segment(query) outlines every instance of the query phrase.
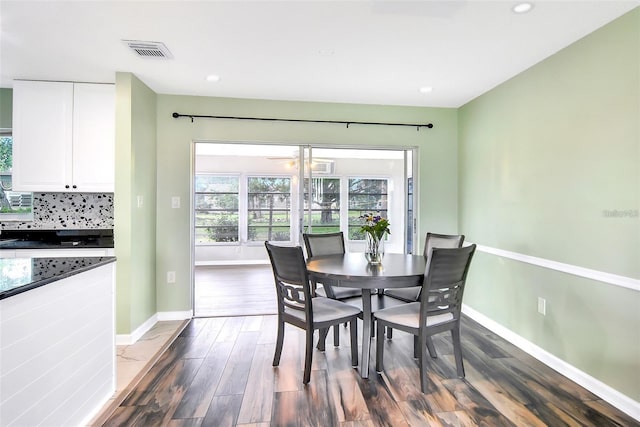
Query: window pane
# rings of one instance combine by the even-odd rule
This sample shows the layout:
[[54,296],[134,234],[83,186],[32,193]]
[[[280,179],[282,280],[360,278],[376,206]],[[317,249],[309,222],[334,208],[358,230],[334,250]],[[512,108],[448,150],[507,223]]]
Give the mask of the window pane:
[[248,237],[248,241],[290,241],[291,213],[291,197],[290,193],[291,179],[280,177],[250,177],[248,181]]
[[239,242],[239,227],[238,196],[239,180],[237,176],[222,176],[206,174],[196,174],[195,179],[195,187],[196,191],[194,196],[195,214],[195,240],[197,244],[221,242]]
[[383,217],[387,217],[388,213],[387,199],[388,179],[375,179],[351,178],[349,181],[349,217],[348,221],[349,225],[349,239],[354,240],[364,240],[364,235],[359,231],[362,224],[361,216],[368,213],[373,213],[378,214]]
[[225,210],[238,211],[238,194],[230,194],[226,193],[220,194],[200,193],[196,193],[194,202],[196,210],[204,209],[209,210]]
[[311,190],[309,193],[309,179],[305,179],[304,200],[304,209],[306,214],[309,209],[309,199],[311,202],[311,219],[312,229],[314,233],[327,233],[340,231],[340,178],[325,178],[319,177],[311,179]]
[[239,216],[237,212],[231,213],[226,212],[204,211],[196,211],[195,216],[195,226],[211,226],[226,225],[233,224],[237,226]]
[[12,136],[2,135],[0,138],[0,172],[5,173],[10,173],[12,169]]
[[200,227],[196,226],[195,231],[195,239],[196,243],[226,242],[238,242],[238,228],[237,223],[229,225],[221,225],[209,227]]
[[238,213],[229,214],[227,213],[199,211],[195,214],[196,241],[201,243],[206,242],[235,242],[239,240],[238,235]]
[[0,136],[0,218],[4,221],[10,220],[25,221],[31,221],[33,218],[32,204],[33,200],[32,193],[12,191],[12,138],[11,134],[4,134]]
[[198,174],[195,178],[195,192],[202,192],[225,193],[238,193],[238,187],[239,181],[237,177],[233,176],[222,176],[203,174]]

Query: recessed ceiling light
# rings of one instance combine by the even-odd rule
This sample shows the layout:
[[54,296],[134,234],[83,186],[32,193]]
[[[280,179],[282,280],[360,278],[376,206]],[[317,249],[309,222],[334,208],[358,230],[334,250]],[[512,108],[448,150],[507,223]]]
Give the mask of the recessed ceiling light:
[[215,75],[211,74],[213,75],[208,75],[206,78],[207,81],[212,82],[216,82],[220,80],[220,77],[217,75]]
[[532,10],[533,6],[533,4],[528,2],[525,2],[517,4],[512,8],[513,13],[521,14],[526,13]]
[[420,92],[424,94],[431,93],[433,91],[433,87],[429,86],[424,86],[419,89]]

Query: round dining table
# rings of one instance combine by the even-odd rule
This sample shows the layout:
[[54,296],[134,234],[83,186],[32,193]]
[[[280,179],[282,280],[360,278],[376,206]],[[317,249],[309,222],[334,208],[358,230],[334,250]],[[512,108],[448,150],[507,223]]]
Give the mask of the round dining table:
[[312,280],[334,286],[339,286],[362,289],[363,333],[360,372],[362,378],[368,378],[371,343],[372,321],[372,289],[397,288],[418,286],[422,284],[424,277],[426,261],[423,255],[413,255],[388,253],[384,256],[382,264],[376,265],[369,264],[363,253],[346,253],[342,255],[328,255],[309,258],[307,262],[307,270]]

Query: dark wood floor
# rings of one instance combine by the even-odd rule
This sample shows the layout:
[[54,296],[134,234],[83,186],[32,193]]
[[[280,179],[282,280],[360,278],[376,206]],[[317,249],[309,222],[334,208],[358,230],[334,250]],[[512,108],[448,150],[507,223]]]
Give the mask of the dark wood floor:
[[267,265],[217,266],[196,266],[194,270],[195,313],[197,317],[277,314],[277,306],[274,281],[271,266]]
[[637,422],[588,391],[562,376],[469,319],[464,319],[462,333],[466,379],[456,379],[450,339],[447,335],[434,340],[439,357],[429,363],[430,390],[426,395],[420,392],[418,368],[412,353],[412,337],[397,330],[385,344],[385,374],[375,374],[375,350],[372,355],[370,379],[364,381],[350,365],[347,328],[341,327],[341,347],[333,347],[330,339],[325,353],[315,350],[310,384],[302,386],[302,373],[304,336],[301,330],[287,326],[283,354],[279,368],[271,367],[275,344],[276,316],[194,318],[104,425],[113,426],[372,426],[638,426]]

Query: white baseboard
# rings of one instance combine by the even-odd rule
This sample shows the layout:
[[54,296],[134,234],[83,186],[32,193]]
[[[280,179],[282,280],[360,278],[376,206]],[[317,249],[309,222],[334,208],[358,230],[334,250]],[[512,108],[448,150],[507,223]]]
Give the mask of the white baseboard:
[[195,261],[195,266],[210,266],[243,265],[269,265],[271,261],[267,260],[219,260],[215,261]]
[[[100,404],[96,405],[79,425],[82,426],[91,426],[93,421],[101,412],[105,406],[113,397],[116,391],[116,387],[114,383],[113,389],[106,395],[102,399]],[[115,382],[115,375],[114,377],[114,382]]]
[[124,334],[116,335],[116,345],[130,345],[134,344],[159,321],[170,321],[191,319],[193,316],[192,310],[187,311],[165,312],[159,312],[153,315],[137,328],[130,334]]
[[116,345],[131,345],[137,342],[140,337],[141,337],[153,327],[158,320],[157,315],[158,314],[154,314],[141,325],[137,328],[130,334],[120,334],[116,335]]
[[590,391],[609,403],[640,422],[640,403],[625,395],[606,384],[573,366],[527,340],[481,313],[468,306],[463,304],[463,313],[472,319],[558,372]]
[[193,316],[193,312],[190,310],[186,311],[164,312],[157,312],[157,321],[167,321],[182,320],[191,319]]

